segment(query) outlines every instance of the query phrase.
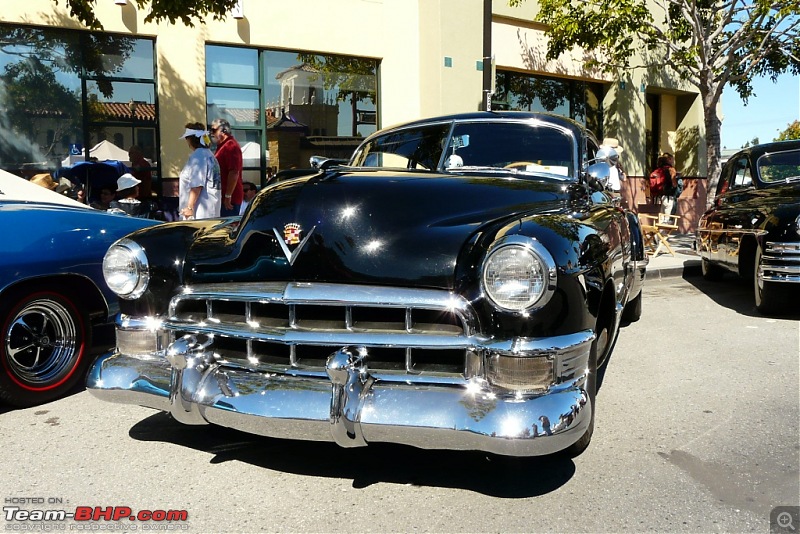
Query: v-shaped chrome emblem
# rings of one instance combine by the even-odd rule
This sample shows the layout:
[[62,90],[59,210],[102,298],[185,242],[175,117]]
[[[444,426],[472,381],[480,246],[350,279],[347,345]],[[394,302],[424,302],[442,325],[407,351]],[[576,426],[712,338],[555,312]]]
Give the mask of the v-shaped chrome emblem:
[[316,227],[314,225],[308,232],[293,251],[290,250],[283,236],[279,233],[278,229],[274,228],[272,229],[282,250],[290,265],[292,265],[297,258],[300,252],[313,233],[313,232]]

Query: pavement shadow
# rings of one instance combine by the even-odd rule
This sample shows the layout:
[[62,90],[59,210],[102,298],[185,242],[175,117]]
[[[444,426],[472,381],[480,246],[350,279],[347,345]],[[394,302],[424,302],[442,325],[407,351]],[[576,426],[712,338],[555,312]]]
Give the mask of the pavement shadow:
[[352,480],[354,489],[366,488],[375,483],[388,483],[432,487],[457,488],[501,498],[527,498],[549,493],[559,488],[572,478],[575,472],[575,463],[562,455],[528,458],[513,458],[472,451],[434,451],[399,445],[378,443],[362,448],[342,448],[332,443],[289,440],[257,436],[213,425],[198,427],[182,425],[164,413],[158,413],[139,422],[130,429],[129,436],[140,441],[166,442],[212,454],[211,464],[233,461],[245,462],[255,467],[300,475],[317,476]]
[[[700,276],[687,274],[682,278],[710,298],[719,305],[737,312],[742,315],[752,317],[766,317],[756,309],[754,299],[753,281],[743,278],[731,273],[726,273],[720,281],[709,281]],[[788,314],[771,316],[777,319],[783,319],[796,320],[800,319],[800,307],[796,312]],[[800,301],[800,287],[796,287],[792,284],[786,284],[786,291],[794,293],[794,302]]]

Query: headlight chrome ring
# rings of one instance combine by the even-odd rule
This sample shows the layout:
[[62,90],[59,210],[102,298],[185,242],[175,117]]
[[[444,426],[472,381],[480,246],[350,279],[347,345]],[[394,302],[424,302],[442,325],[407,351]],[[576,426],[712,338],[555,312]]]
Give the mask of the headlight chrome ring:
[[481,268],[481,282],[483,292],[497,308],[505,311],[520,312],[530,311],[543,306],[549,301],[556,287],[557,273],[555,262],[552,256],[542,244],[533,238],[517,235],[502,237],[491,246]]
[[108,287],[121,298],[131,300],[138,298],[143,295],[148,286],[150,277],[148,260],[144,249],[137,243],[127,238],[123,238],[112,245],[106,253],[103,260],[103,274]]

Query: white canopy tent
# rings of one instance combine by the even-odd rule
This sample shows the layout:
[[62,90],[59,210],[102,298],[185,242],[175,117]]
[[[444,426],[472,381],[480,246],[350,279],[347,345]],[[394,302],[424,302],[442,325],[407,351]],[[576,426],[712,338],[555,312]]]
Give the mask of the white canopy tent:
[[254,142],[246,142],[241,147],[244,167],[258,167],[260,164],[260,160],[261,148],[259,144]]
[[[103,140],[89,150],[90,158],[95,158],[99,161],[113,160],[120,161],[126,165],[130,166],[129,156],[126,151],[107,140]],[[85,148],[83,154],[75,155],[70,155],[62,161],[62,166],[70,166],[74,164],[85,160]]]

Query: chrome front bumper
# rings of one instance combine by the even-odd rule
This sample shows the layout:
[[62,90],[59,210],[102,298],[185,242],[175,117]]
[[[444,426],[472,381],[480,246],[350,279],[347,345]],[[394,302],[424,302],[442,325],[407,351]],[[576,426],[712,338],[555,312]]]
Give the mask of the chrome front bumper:
[[140,405],[171,413],[176,420],[188,424],[214,424],[264,436],[292,439],[332,441],[347,448],[377,442],[391,442],[429,449],[480,450],[503,455],[530,456],[550,454],[567,448],[582,436],[590,424],[592,407],[584,388],[591,343],[594,337],[590,330],[574,334],[529,342],[539,355],[548,354],[559,365],[576,366],[584,371],[537,394],[510,392],[475,377],[461,381],[410,380],[370,371],[367,359],[359,348],[343,347],[328,357],[324,372],[310,373],[292,369],[277,373],[231,367],[215,358],[207,338],[190,336],[176,340],[162,353],[135,357],[113,352],[101,356],[90,370],[87,387],[96,398],[113,402]]

